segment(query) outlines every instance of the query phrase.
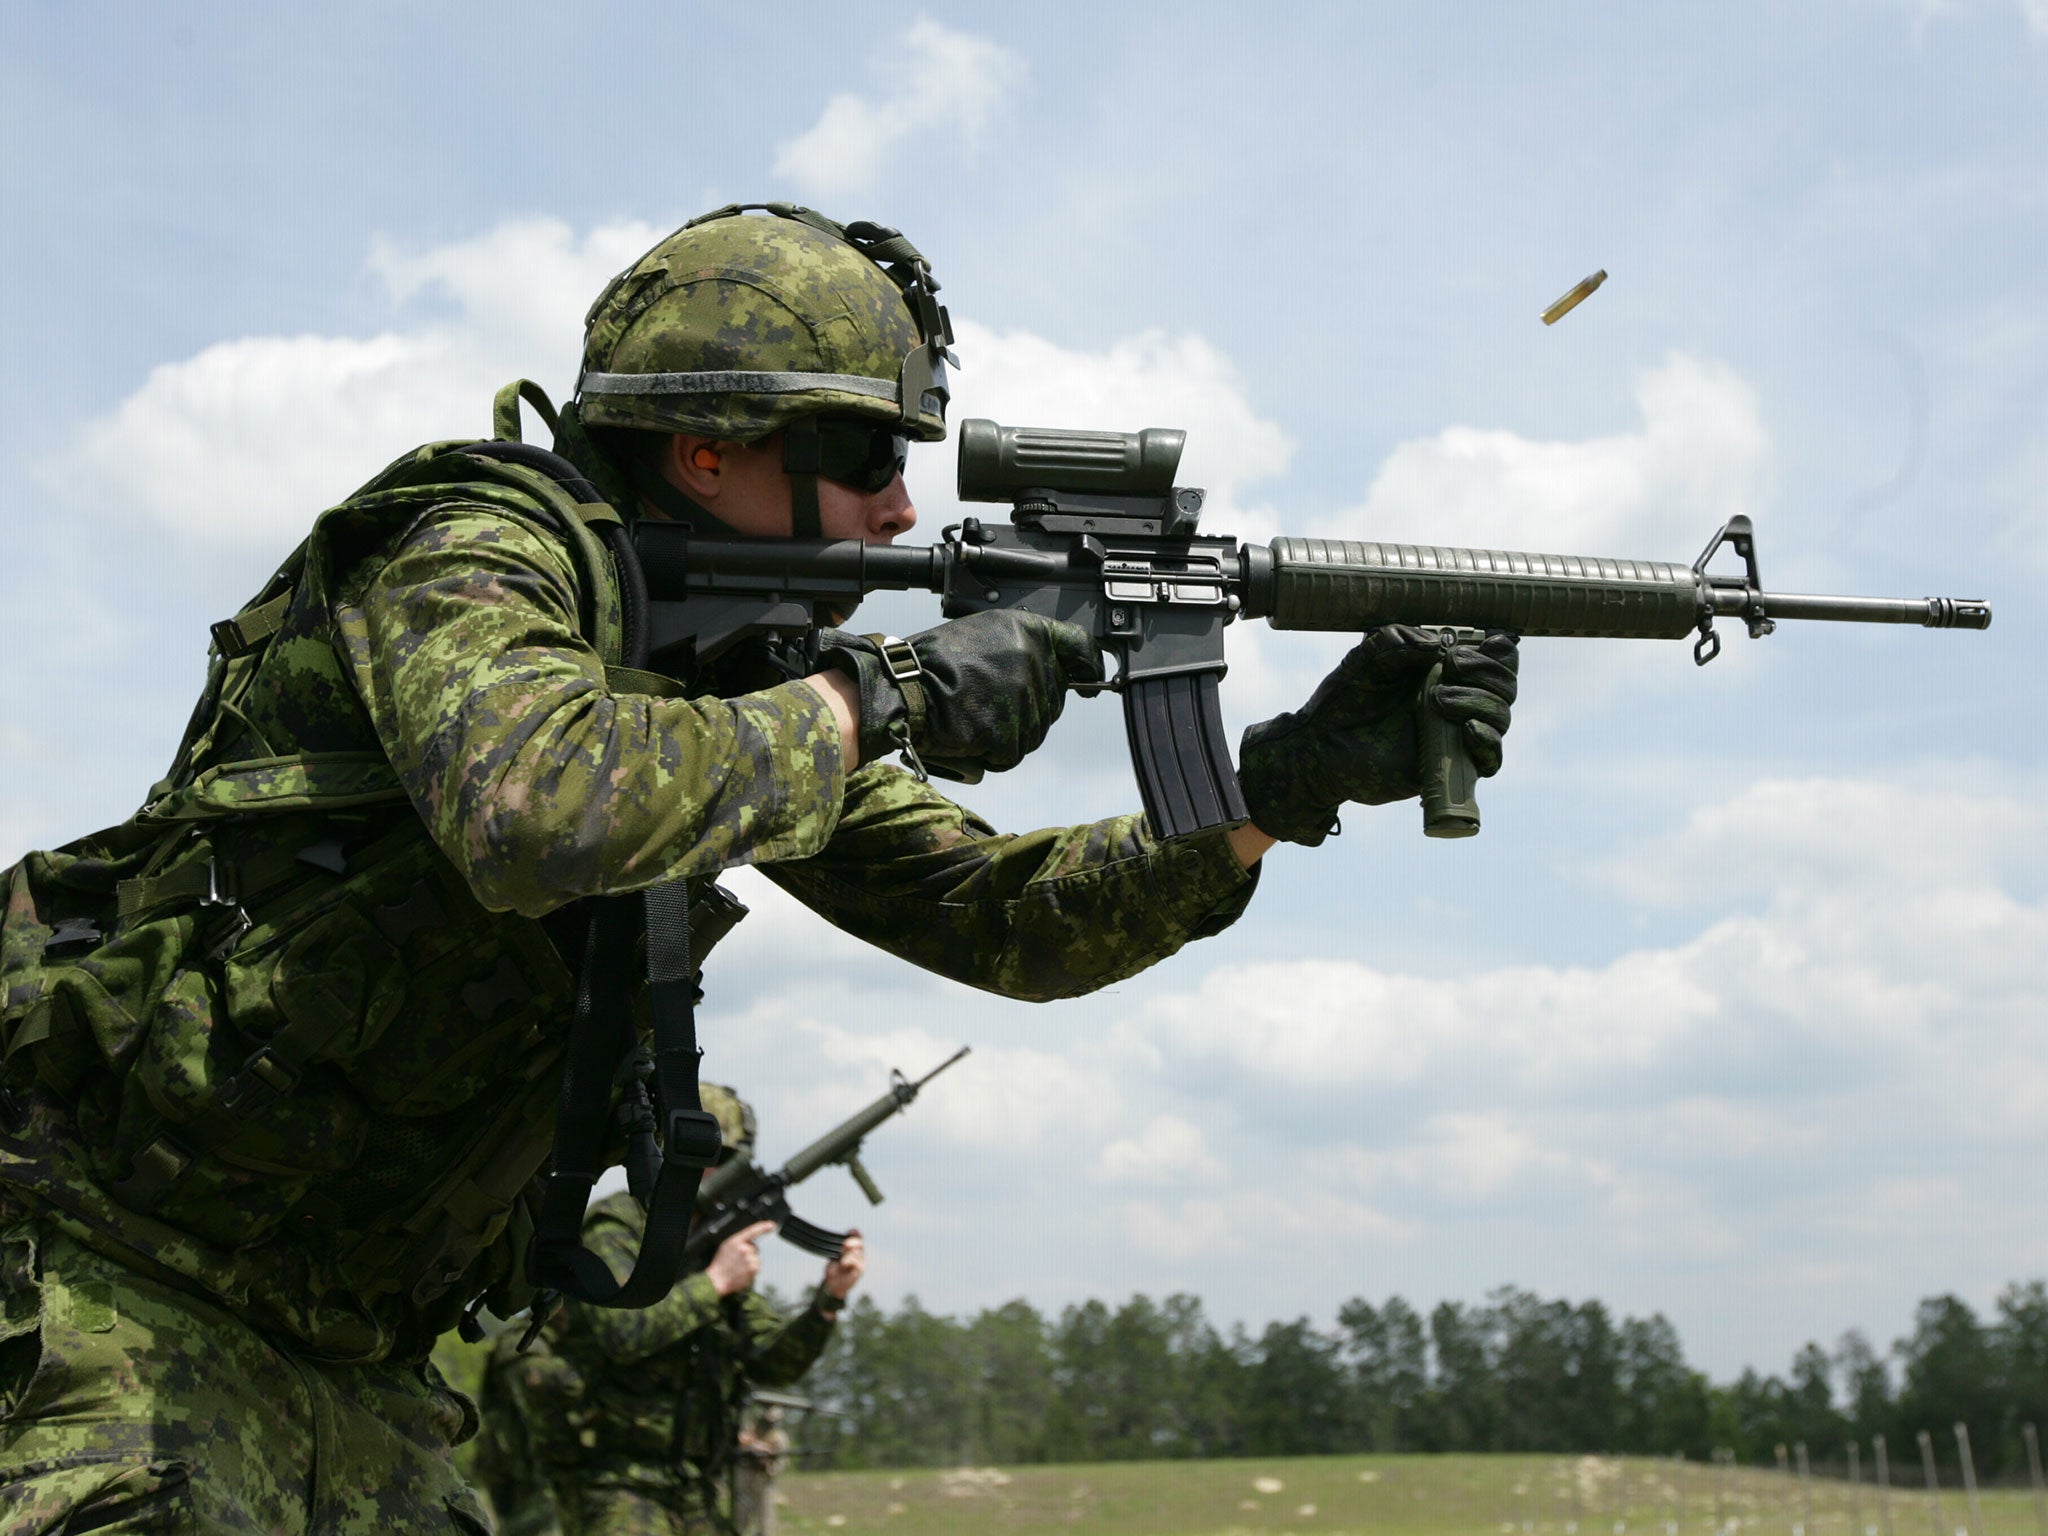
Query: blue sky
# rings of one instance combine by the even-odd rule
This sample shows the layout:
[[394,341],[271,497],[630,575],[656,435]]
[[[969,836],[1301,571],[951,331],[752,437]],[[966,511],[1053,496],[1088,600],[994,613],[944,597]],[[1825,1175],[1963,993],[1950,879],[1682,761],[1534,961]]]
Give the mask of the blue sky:
[[[200,674],[205,622],[233,610],[325,506],[416,441],[483,431],[492,386],[522,372],[566,390],[583,309],[605,276],[678,221],[728,200],[783,196],[903,227],[933,259],[963,333],[957,412],[1052,425],[1189,428],[1185,480],[1209,486],[1214,526],[1689,560],[1728,513],[1755,516],[1767,584],[1797,590],[1989,596],[1999,621],[1982,636],[1790,626],[1697,672],[1680,645],[1530,642],[1509,758],[1471,843],[1424,841],[1411,806],[1360,814],[1322,851],[1280,850],[1241,924],[1112,994],[1042,1010],[978,997],[873,955],[739,876],[758,911],[716,966],[707,1023],[714,1063],[759,1100],[770,1153],[963,1040],[977,1053],[875,1147],[877,1288],[948,1308],[1187,1288],[1250,1322],[1398,1292],[1425,1304],[1510,1283],[1671,1314],[1695,1356],[1718,1373],[1859,1324],[1886,1339],[1929,1290],[1987,1300],[2003,1280],[2041,1273],[2048,1083],[2036,1022],[2048,968],[2034,627],[2048,535],[2048,10],[2040,0],[1858,4],[1412,7],[935,6],[880,22],[840,7],[353,7],[345,17],[243,5],[0,7],[0,176],[12,237],[1,249],[0,858],[121,819],[164,765]],[[969,800],[1013,828],[1116,812],[1132,800],[1114,709],[1077,703],[1044,754]],[[1235,632],[1227,711],[1241,725],[1298,701],[1337,652],[1329,639]],[[949,518],[949,446],[912,464],[928,531]],[[1537,311],[1596,266],[1609,283],[1554,328]],[[815,1195],[815,1220],[859,1215],[849,1186]],[[925,611],[900,598],[873,621],[914,628]]]

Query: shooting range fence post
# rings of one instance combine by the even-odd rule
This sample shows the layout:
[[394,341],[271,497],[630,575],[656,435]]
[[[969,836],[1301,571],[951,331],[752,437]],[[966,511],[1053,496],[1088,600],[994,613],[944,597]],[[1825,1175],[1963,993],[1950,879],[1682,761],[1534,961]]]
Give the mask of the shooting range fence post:
[[1632,1508],[1633,1497],[1628,1480],[1628,1458],[1624,1455],[1617,1458],[1615,1484],[1616,1499],[1615,1516],[1612,1527],[1613,1536],[1625,1536],[1628,1514]]
[[1851,1504],[1851,1536],[1874,1536],[1874,1531],[1865,1525],[1862,1514],[1860,1449],[1856,1441],[1850,1440],[1846,1445],[1849,1489]]
[[1567,1522],[1565,1528],[1566,1536],[1577,1536],[1582,1516],[1582,1491],[1581,1482],[1585,1459],[1581,1458],[1566,1462],[1568,1507]]
[[[1893,1525],[1890,1496],[1891,1483],[1886,1441],[1883,1434],[1873,1435],[1873,1444],[1875,1459],[1875,1475],[1877,1483],[1881,1531],[1881,1536],[1895,1536]],[[2048,1528],[2044,1528],[2043,1536],[2048,1536]]]
[[1971,1536],[1985,1536],[1967,1424],[1959,1421],[1953,1425],[1965,1487]]
[[1715,1468],[1714,1477],[1714,1529],[1717,1536],[1723,1536],[1729,1529],[1727,1514],[1727,1487],[1730,1465],[1733,1459],[1733,1451],[1726,1448],[1717,1448],[1714,1453]]
[[1794,1527],[1795,1536],[1806,1536],[1814,1529],[1813,1520],[1811,1478],[1808,1450],[1804,1441],[1798,1441],[1794,1446],[1799,1484],[1800,1518]]
[[2038,1524],[2042,1536],[2048,1536],[2048,1487],[2044,1487],[2044,1475],[2038,1435],[2035,1424],[2029,1422],[2022,1427]]
[[1923,1429],[1916,1434],[1923,1464],[1923,1472],[1927,1493],[1930,1528],[1934,1536],[1952,1536],[1942,1505],[1931,1434]]
[[1788,1530],[1797,1536],[1794,1509],[1793,1484],[1788,1447],[1782,1442],[1774,1446],[1774,1458],[1779,1476],[1775,1486],[1775,1496],[1779,1503],[1779,1512],[1785,1521]]

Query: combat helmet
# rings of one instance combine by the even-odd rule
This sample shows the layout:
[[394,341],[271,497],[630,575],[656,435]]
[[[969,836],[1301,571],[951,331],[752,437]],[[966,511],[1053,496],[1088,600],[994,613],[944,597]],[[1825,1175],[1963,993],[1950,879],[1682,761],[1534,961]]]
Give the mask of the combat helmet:
[[[686,431],[748,444],[785,429],[785,464],[796,481],[797,533],[816,536],[815,483],[821,452],[814,425],[820,419],[894,429],[897,464],[906,440],[936,441],[944,438],[952,328],[926,258],[897,230],[863,221],[842,225],[793,203],[731,204],[683,225],[610,282],[589,310],[574,411],[596,441],[617,443],[620,431],[666,434]],[[659,493],[640,476],[640,490]]]
[[751,1105],[730,1088],[722,1085],[706,1082],[699,1085],[702,1108],[718,1121],[723,1152],[722,1161],[738,1155],[751,1156],[754,1147],[757,1127],[755,1113]]

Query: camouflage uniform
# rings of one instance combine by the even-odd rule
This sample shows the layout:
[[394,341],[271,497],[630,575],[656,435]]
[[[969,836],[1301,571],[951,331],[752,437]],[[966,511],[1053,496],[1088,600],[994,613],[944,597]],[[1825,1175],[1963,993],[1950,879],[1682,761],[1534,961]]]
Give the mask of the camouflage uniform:
[[1219,832],[1162,847],[1132,817],[1010,838],[886,764],[844,773],[836,725],[818,694],[801,682],[676,698],[613,682],[619,595],[567,498],[539,475],[423,449],[321,520],[297,559],[217,639],[211,689],[175,770],[130,822],[0,872],[0,1243],[0,1523],[100,1525],[159,1506],[206,1530],[447,1529],[475,1523],[475,1508],[445,1456],[474,1418],[424,1361],[432,1341],[477,1297],[519,1305],[524,1186],[546,1157],[572,990],[566,903],[751,862],[837,925],[943,975],[1019,998],[1068,997],[1128,976],[1235,918],[1253,885]]
[[[664,1301],[643,1310],[611,1310],[570,1303],[557,1314],[526,1355],[517,1354],[515,1335],[502,1337],[489,1369],[488,1412],[495,1422],[508,1406],[523,1426],[527,1447],[549,1482],[546,1499],[569,1536],[704,1536],[731,1530],[723,1493],[732,1465],[741,1397],[746,1385],[779,1388],[800,1380],[830,1341],[833,1322],[817,1300],[787,1319],[751,1289],[720,1299],[704,1272],[687,1277]],[[622,1275],[629,1266],[645,1219],[633,1199],[620,1194],[595,1205],[585,1229],[585,1241]],[[508,1529],[534,1533],[523,1506],[507,1499],[498,1510]],[[486,1482],[496,1503],[501,1484]]]

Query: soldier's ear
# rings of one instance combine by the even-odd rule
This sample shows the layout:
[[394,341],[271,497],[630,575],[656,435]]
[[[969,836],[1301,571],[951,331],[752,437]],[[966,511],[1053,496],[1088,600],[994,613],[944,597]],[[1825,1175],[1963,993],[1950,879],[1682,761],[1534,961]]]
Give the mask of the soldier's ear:
[[677,433],[670,436],[663,459],[664,476],[694,500],[708,503],[716,498],[720,488],[724,454],[715,440],[695,434]]

